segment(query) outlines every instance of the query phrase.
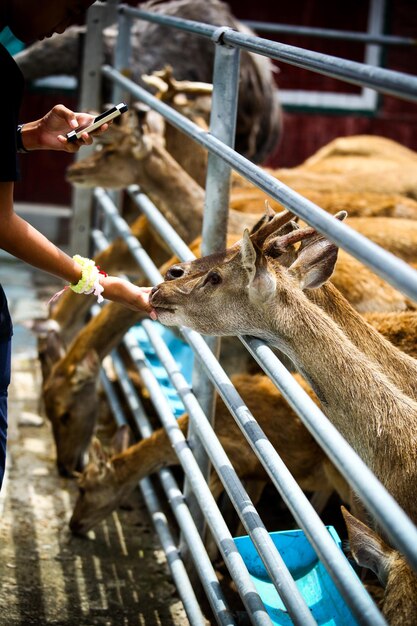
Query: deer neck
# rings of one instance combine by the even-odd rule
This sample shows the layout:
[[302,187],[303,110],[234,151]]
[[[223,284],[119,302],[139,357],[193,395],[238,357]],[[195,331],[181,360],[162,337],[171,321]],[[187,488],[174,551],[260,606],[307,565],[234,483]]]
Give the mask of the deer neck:
[[201,234],[204,202],[204,190],[181,167],[162,146],[155,143],[145,158],[138,162],[137,181],[141,188],[151,199],[182,238],[188,243]]
[[[178,459],[174,451],[165,429],[160,429],[147,438],[130,447],[122,453],[114,456],[112,462],[116,475],[118,485],[135,484],[143,478],[167,466],[179,463]],[[181,417],[178,421],[179,426],[183,430],[187,428],[188,422],[188,417]]]
[[417,400],[417,361],[397,348],[367,322],[363,318],[331,283],[326,283],[321,289],[309,290],[305,293],[310,301],[316,304],[322,309],[338,324],[353,343],[357,347],[379,366],[390,379],[406,394]]
[[395,566],[391,568],[385,590],[384,598],[383,613],[387,619],[388,623],[394,626],[400,626],[417,623],[417,576],[405,561],[404,557],[398,555]]
[[[302,292],[289,296],[293,299],[289,308],[290,315],[274,319],[268,333],[275,333],[275,345],[286,353],[310,384],[320,400],[325,413],[364,460],[386,484],[385,471],[395,473],[394,466],[403,469],[407,463],[410,469],[414,464],[417,435],[417,403],[401,392],[370,358],[357,347],[332,319],[317,306],[309,301]],[[401,438],[395,435],[401,430]],[[389,455],[389,470],[386,462]]]

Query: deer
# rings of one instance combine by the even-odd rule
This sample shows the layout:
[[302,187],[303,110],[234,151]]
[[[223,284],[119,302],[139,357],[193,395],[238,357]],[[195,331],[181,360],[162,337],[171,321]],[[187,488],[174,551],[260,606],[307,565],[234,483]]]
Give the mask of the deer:
[[[150,301],[159,321],[168,326],[186,326],[206,335],[252,335],[264,340],[288,356],[319,398],[324,413],[413,520],[417,520],[416,478],[417,408],[415,375],[416,362],[395,348],[368,325],[329,281],[335,267],[338,247],[310,227],[284,232],[293,217],[286,210],[250,234],[246,229],[240,242],[223,252],[171,267],[162,283],[153,288]],[[347,216],[343,213],[337,216],[343,219]]]
[[[145,439],[128,448],[128,439],[116,436],[111,455],[106,452],[97,437],[93,437],[89,450],[89,461],[82,473],[75,474],[81,488],[71,520],[71,526],[75,532],[85,533],[113,510],[136,485],[140,479],[168,465],[176,465],[178,461],[165,430],[161,428],[155,432],[149,440]],[[345,503],[355,506],[346,482],[303,426],[300,420],[268,377],[258,374],[236,374],[231,377],[232,382],[277,450],[286,460],[286,464],[304,490],[322,494],[321,503],[334,489]],[[251,457],[246,442],[221,400],[217,397],[215,413],[216,433],[240,477],[258,485],[257,494],[252,494],[255,503],[267,481],[261,465]],[[417,353],[417,312],[403,312],[399,313],[376,313],[364,314],[363,318],[388,340],[407,354],[415,358]],[[217,500],[224,488],[214,472],[210,480],[210,487]],[[296,380],[317,404],[317,398],[301,376],[295,373]],[[185,436],[188,430],[188,417],[185,413],[177,422]],[[370,354],[376,357],[377,344]],[[309,467],[312,462],[312,454],[314,458],[314,468]]]
[[[269,58],[243,51],[241,55],[237,120],[236,149],[256,163],[262,163],[276,150],[282,131],[282,111],[279,101],[278,88],[275,78],[276,69]],[[212,82],[215,47],[210,39],[194,36],[178,30],[169,29],[165,26],[143,20],[135,20],[131,29],[131,55],[129,61],[128,74],[132,81],[147,89],[148,85],[141,77],[171,64],[176,78],[180,80]],[[30,80],[50,75],[62,74],[79,76],[82,53],[82,38],[86,32],[86,26],[74,26],[67,29],[63,37],[52,37],[35,43],[16,55],[15,59],[26,79]],[[228,27],[244,33],[254,34],[233,15],[228,4],[219,0],[149,0],[140,4],[140,8],[155,13]],[[118,26],[115,22],[103,30],[104,63],[112,64],[117,40]],[[104,80],[102,102],[110,102],[110,84]]]
[[341,508],[348,533],[348,541],[349,551],[358,565],[371,570],[377,577],[384,590],[382,605],[382,611],[390,626],[413,626],[417,620],[417,576],[401,553],[391,547],[376,533],[367,525],[358,519],[343,506]]
[[[178,459],[164,428],[158,429],[149,437],[129,446],[124,427],[115,435],[111,454],[105,450],[97,437],[93,438],[89,450],[89,462],[83,472],[76,474],[79,491],[70,521],[70,528],[74,533],[84,534],[114,510],[137,485],[138,481],[164,467],[178,464]],[[344,502],[350,502],[350,490],[347,484],[268,377],[261,375],[238,374],[232,377],[232,382],[285,462],[304,490],[317,493],[326,498],[336,489]],[[258,500],[268,479],[265,471],[243,436],[239,428],[221,399],[217,397],[215,413],[216,433],[241,480],[247,481],[256,488],[253,500]],[[224,488],[217,474],[213,472],[210,479],[210,487],[214,497],[218,500]],[[179,429],[187,436],[189,417],[186,413],[178,419]],[[315,395],[299,375],[294,374],[298,381],[317,403]]]

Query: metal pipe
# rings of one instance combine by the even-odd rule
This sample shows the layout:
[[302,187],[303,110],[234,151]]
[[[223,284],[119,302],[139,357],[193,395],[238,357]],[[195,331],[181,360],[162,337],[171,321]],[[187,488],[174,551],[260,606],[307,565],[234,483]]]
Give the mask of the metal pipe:
[[[235,140],[239,75],[240,50],[222,45],[224,29],[220,28],[214,33],[215,51],[213,77],[213,89],[210,119],[210,133],[233,149]],[[202,230],[202,256],[225,249],[228,217],[230,178],[230,167],[221,159],[209,152],[208,157]],[[193,367],[192,380],[194,391],[207,418],[213,423],[215,406],[215,388],[197,360]],[[193,451],[202,472],[208,481],[210,471],[210,462],[205,450],[195,432],[195,423],[191,420],[189,424],[188,439],[193,445]],[[184,493],[194,518],[203,533],[205,524],[204,518],[187,480],[184,484]],[[221,350],[221,339],[217,337],[206,337],[206,341],[214,355],[218,358]]]
[[282,598],[294,622],[303,626],[316,623],[305,603],[273,542],[230,461],[227,456],[197,398],[181,372],[168,348],[156,331],[153,323],[149,320],[143,320],[142,326],[146,332],[162,365],[166,370],[171,380],[183,402],[200,440],[205,449],[235,508],[244,526],[251,538],[261,558],[278,593]]
[[[169,469],[164,468],[159,471],[158,475],[168,501],[172,509],[182,534],[186,540],[204,590],[217,621],[221,626],[228,626],[236,623],[226,601],[215,571],[211,563],[192,516],[182,493],[174,477]],[[136,424],[142,437],[147,438],[154,432],[134,386],[129,377],[125,367],[117,351],[113,351],[112,356],[114,367],[123,392],[131,410]]]
[[135,96],[159,112],[175,126],[194,138],[197,142],[224,159],[234,169],[270,196],[280,202],[295,214],[324,234],[342,248],[374,270],[378,275],[412,299],[417,300],[417,272],[404,262],[327,213],[321,208],[231,149],[165,104],[155,98],[145,90],[120,75],[109,66],[103,66],[103,73],[113,80],[128,84]]
[[[406,100],[417,101],[417,78],[411,75],[391,70],[379,68],[333,56],[268,40],[252,35],[231,30],[224,33],[223,42],[230,45],[299,67],[306,69],[356,85],[370,87],[382,93],[393,95]],[[217,27],[190,20],[157,14],[121,5],[119,10],[141,19],[183,30],[204,37],[211,37]]]
[[[170,571],[188,618],[193,626],[205,626],[206,622],[197,599],[173,537],[170,531],[166,517],[149,478],[144,478],[139,483],[140,490],[166,556]],[[119,400],[102,367],[100,373],[100,379],[110,405],[117,424],[122,425],[127,423]]]
[[187,477],[198,500],[199,505],[205,515],[208,524],[219,549],[225,564],[235,582],[239,594],[253,624],[271,626],[272,623],[252,580],[245,564],[222,517],[208,485],[203,476],[182,432],[179,427],[168,402],[162,392],[153,374],[144,364],[144,356],[135,339],[129,336],[129,332],[125,335],[124,343],[128,349],[131,357],[138,369],[144,383],[148,390],[155,408],[171,442]]
[[386,46],[393,45],[416,46],[417,42],[416,38],[392,35],[376,35],[352,31],[348,31],[315,27],[274,23],[252,20],[239,20],[246,26],[256,31],[293,35],[294,36],[303,36],[333,39],[380,45]]

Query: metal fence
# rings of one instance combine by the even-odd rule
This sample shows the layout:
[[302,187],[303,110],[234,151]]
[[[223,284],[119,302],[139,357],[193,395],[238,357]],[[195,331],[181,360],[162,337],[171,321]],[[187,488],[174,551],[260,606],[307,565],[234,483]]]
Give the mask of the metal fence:
[[[212,427],[213,398],[216,389],[278,492],[305,533],[358,623],[375,626],[386,622],[345,558],[330,536],[322,521],[245,404],[215,356],[219,341],[207,342],[197,333],[186,328],[179,329],[197,356],[192,388],[180,372],[170,351],[156,332],[150,320],[144,320],[143,327],[190,417],[189,440],[193,439],[193,452],[178,426],[172,410],[134,337],[128,332],[123,341],[147,386],[153,404],[177,454],[186,478],[182,492],[169,469],[159,471],[160,480],[181,532],[181,550],[176,544],[149,479],[141,480],[140,487],[167,556],[171,572],[191,624],[204,624],[189,568],[184,566],[183,557],[193,563],[218,624],[237,624],[240,618],[230,609],[200,536],[206,522],[239,592],[246,613],[253,624],[272,624],[271,619],[207,484],[210,462],[217,472],[242,523],[253,543],[293,623],[305,626],[316,622],[250,498],[224,451]],[[417,77],[410,76],[282,44],[221,27],[156,14],[122,5],[119,9],[119,32],[114,66],[99,66],[101,56],[96,52],[85,61],[84,74],[105,77],[114,83],[114,100],[119,101],[125,92],[159,112],[171,123],[209,151],[203,236],[204,254],[225,246],[230,172],[232,168],[365,264],[401,291],[417,301],[417,273],[405,263],[359,234],[237,153],[233,150],[240,51],[246,50],[409,100],[417,100]],[[206,132],[127,78],[122,70],[129,66],[129,30],[134,19],[148,20],[210,39],[215,47],[212,110],[210,132]],[[275,355],[261,340],[241,336],[242,342],[296,411],[305,425],[391,540],[417,572],[417,528]],[[112,230],[125,240],[134,258],[153,285],[163,280],[158,270],[120,215],[111,195],[101,188],[93,193],[97,210],[101,211]],[[156,208],[137,186],[131,186],[127,193],[181,261],[194,258],[190,250]],[[142,436],[147,437],[152,431],[139,397],[116,350],[112,355],[117,374]],[[109,243],[101,230],[90,231],[89,196],[77,196],[74,221],[76,232],[81,230],[91,236],[96,249],[101,250]],[[99,50],[101,6],[92,5],[86,44],[92,50]],[[118,423],[125,422],[117,397],[102,370],[102,382]],[[89,82],[90,97],[97,101],[100,80],[96,80],[93,90]]]

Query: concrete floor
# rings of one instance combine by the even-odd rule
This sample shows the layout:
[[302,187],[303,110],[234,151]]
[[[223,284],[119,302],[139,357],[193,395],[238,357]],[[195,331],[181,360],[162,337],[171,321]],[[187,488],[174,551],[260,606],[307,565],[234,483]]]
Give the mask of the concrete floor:
[[54,446],[49,422],[43,417],[40,400],[40,373],[36,347],[36,339],[24,325],[25,320],[46,315],[48,297],[62,286],[58,281],[21,263],[2,253],[0,257],[0,280],[6,292],[14,322],[12,369],[12,383],[9,396],[10,415],[9,454],[5,483],[0,496],[0,625],[5,626],[75,626],[120,626],[141,625],[182,626],[189,623],[170,577],[164,554],[161,550],[150,519],[138,492],[131,497],[130,510],[118,510],[84,539],[73,537],[67,528],[76,494],[76,487],[73,481],[60,478],[56,472]]

